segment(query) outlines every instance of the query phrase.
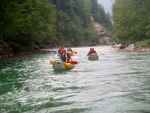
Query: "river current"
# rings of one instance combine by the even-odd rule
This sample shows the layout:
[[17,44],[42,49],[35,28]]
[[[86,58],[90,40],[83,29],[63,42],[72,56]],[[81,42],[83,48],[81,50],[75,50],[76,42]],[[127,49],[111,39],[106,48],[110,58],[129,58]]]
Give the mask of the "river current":
[[96,61],[89,61],[86,56],[90,48],[91,47],[83,47],[73,48],[78,52],[71,58],[79,62],[73,69],[64,71],[57,71],[53,69],[52,65],[49,64],[50,60],[57,57],[57,55],[52,53],[44,54],[31,55],[14,58],[4,59],[0,59],[0,113],[150,113],[150,53],[146,52],[118,52],[109,46],[97,46],[93,48],[95,48],[100,58]]

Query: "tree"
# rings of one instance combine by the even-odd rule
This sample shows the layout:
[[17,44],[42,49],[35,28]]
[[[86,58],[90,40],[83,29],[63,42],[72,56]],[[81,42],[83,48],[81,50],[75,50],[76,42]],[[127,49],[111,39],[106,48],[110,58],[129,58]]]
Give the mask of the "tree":
[[135,42],[143,40],[148,39],[148,35],[146,35],[148,32],[149,19],[150,5],[150,1],[146,0],[140,1],[142,0],[125,0],[127,1],[121,0],[117,0],[114,2],[113,9],[113,19],[114,23],[113,28],[113,34],[114,39],[115,39],[123,43],[135,43]]
[[0,26],[1,32],[0,30],[1,41],[5,36],[5,38],[8,37],[13,37],[21,32],[25,31],[24,30],[24,27],[29,26],[30,26],[30,21],[31,23],[30,16],[30,15],[26,13],[24,13],[25,11],[24,6],[25,8],[25,4],[20,4],[16,1],[18,0],[1,0],[0,3],[0,14],[1,12],[0,21]]

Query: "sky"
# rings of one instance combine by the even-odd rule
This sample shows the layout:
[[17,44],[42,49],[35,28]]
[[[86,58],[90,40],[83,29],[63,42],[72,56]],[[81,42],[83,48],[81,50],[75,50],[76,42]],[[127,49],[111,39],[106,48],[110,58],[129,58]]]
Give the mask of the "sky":
[[112,10],[111,7],[112,9],[113,0],[98,0],[98,2],[100,5],[101,3],[104,8],[106,13],[109,12],[111,14],[112,14]]

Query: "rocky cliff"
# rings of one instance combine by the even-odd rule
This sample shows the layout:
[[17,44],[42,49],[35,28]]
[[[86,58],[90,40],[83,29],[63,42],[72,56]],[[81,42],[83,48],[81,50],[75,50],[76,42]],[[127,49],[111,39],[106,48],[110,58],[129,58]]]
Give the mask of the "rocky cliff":
[[110,42],[111,36],[111,32],[105,27],[101,24],[98,23],[94,21],[92,17],[91,18],[93,22],[94,26],[94,27],[98,35],[99,39],[99,44],[102,45],[112,45],[111,40]]

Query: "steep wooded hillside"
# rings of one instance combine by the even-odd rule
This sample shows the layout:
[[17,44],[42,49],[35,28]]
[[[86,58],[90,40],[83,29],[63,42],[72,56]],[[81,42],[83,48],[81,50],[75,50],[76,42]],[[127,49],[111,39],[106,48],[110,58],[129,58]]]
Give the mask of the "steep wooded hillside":
[[102,6],[97,3],[97,0],[40,0],[20,0],[22,1],[14,0],[0,0],[0,11],[1,15],[0,20],[0,44],[1,42],[0,49],[0,55],[17,54],[19,53],[38,50],[42,48],[48,48],[64,46],[86,46],[95,45],[99,44],[99,39],[96,31],[95,31],[93,23],[90,17],[92,16],[96,22],[100,23],[110,30],[111,27],[109,15],[110,14],[106,14]]

